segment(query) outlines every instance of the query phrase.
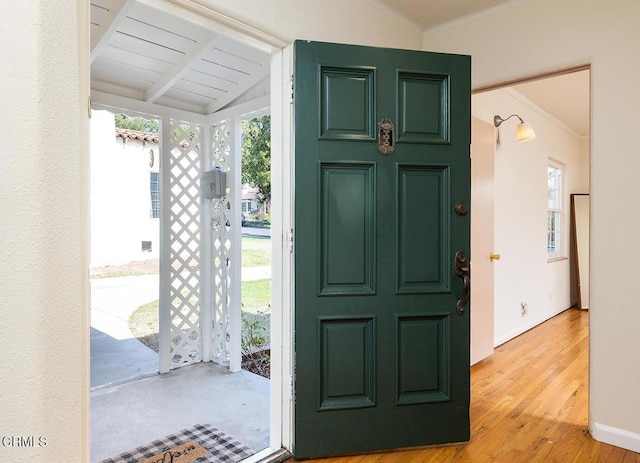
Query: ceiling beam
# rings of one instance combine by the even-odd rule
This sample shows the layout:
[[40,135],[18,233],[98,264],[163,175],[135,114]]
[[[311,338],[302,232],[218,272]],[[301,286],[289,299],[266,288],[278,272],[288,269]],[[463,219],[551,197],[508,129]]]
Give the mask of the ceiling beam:
[[242,80],[241,83],[230,92],[219,98],[214,102],[208,104],[207,107],[206,114],[211,114],[215,112],[243,94],[269,75],[270,71],[270,67],[268,63],[263,69],[254,72],[247,78]]
[[92,48],[90,57],[92,63],[95,61],[112,36],[117,30],[121,23],[126,17],[129,11],[134,5],[134,0],[114,0],[112,7],[109,12],[106,22],[100,25],[100,29],[96,35],[94,44]]
[[278,37],[255,28],[245,23],[216,11],[204,0],[165,0],[161,2],[157,0],[137,0],[140,3],[183,18],[214,31],[221,35],[227,36],[268,53],[272,53],[291,44],[293,39]]
[[204,55],[211,50],[218,38],[217,35],[212,38],[199,41],[177,62],[173,66],[170,71],[164,74],[162,78],[146,90],[145,95],[145,101],[152,102],[163,95],[169,89],[183,76],[189,71],[193,62],[200,59]]
[[107,109],[114,113],[123,112],[132,115],[131,113],[138,113],[148,118],[161,117],[171,118],[184,121],[192,122],[204,125],[208,123],[208,118],[201,113],[192,110],[172,107],[153,103],[148,103],[143,101],[96,90],[91,90],[91,101],[92,107]]

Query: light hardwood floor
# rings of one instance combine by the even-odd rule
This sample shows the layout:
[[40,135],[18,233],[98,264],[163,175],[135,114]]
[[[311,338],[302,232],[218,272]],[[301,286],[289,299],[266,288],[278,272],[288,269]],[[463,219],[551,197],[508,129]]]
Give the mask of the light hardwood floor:
[[488,462],[577,462],[640,462],[640,454],[597,442],[590,437],[587,427],[588,407],[588,311],[569,309],[541,325],[497,348],[493,356],[473,366],[471,370],[471,441],[466,444],[424,448],[370,454],[306,460],[310,463],[363,463]]

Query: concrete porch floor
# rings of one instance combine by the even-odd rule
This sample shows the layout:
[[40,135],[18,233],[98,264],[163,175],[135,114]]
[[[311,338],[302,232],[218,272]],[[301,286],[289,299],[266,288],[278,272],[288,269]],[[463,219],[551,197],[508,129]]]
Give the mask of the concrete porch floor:
[[91,391],[91,462],[95,463],[149,442],[197,424],[208,423],[250,447],[256,452],[267,447],[269,442],[269,380],[246,371],[231,373],[224,367],[209,363],[202,363],[178,369],[164,375],[158,375]]

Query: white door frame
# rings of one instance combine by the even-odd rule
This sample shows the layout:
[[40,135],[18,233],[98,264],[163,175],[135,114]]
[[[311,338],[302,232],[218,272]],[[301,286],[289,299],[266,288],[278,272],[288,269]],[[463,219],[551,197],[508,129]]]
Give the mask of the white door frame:
[[292,95],[293,46],[291,45],[272,55],[271,76],[271,137],[272,201],[271,205],[272,229],[272,276],[271,299],[272,303],[271,324],[272,361],[271,370],[271,446],[274,450],[281,447],[291,451],[293,440],[293,367],[294,363],[293,340],[293,277],[294,273],[293,258],[293,220],[294,200],[293,191],[292,118],[293,112]]

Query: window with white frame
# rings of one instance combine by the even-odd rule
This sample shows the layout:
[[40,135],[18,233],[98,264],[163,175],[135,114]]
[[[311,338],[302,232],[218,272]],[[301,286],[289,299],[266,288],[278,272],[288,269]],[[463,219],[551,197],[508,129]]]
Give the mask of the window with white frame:
[[251,200],[242,200],[241,207],[242,212],[245,213],[249,213],[253,211],[253,204]]
[[547,168],[548,205],[547,218],[547,250],[548,258],[553,258],[562,256],[563,249],[561,236],[561,232],[563,224],[563,216],[562,212],[563,198],[563,167],[556,163],[550,161]]
[[150,218],[159,218],[159,173],[155,172],[150,172],[150,189],[151,203]]

